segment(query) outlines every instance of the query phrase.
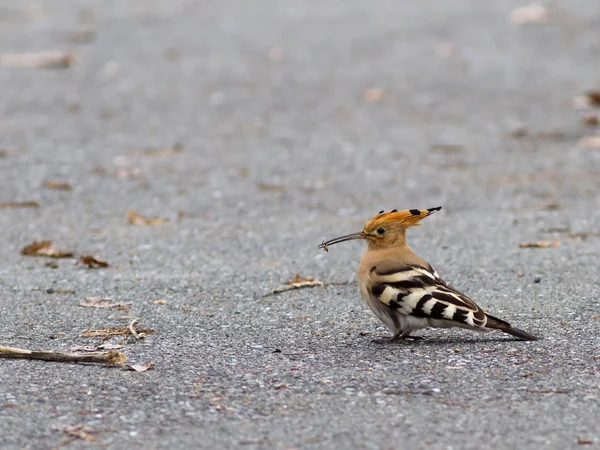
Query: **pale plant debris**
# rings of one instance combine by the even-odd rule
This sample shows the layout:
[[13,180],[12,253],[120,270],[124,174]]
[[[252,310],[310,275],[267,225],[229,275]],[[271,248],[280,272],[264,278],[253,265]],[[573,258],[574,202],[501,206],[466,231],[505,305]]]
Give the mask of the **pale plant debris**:
[[585,240],[590,237],[599,237],[600,233],[598,232],[587,232],[583,231],[585,232],[580,232],[568,233],[567,237],[574,239]]
[[128,329],[133,336],[137,339],[143,339],[146,337],[146,333],[142,332],[138,332],[133,328],[134,324],[140,319],[136,318],[133,318],[128,325]]
[[589,96],[585,95],[578,95],[574,97],[573,98],[571,104],[572,102],[572,107],[577,110],[582,111],[589,110],[593,108],[593,104],[592,101]]
[[382,89],[373,87],[375,88],[370,88],[366,89],[363,93],[363,100],[366,102],[376,102],[382,99],[385,93],[386,92]]
[[180,57],[181,56],[179,50],[176,48],[171,47],[164,50],[163,54],[164,58],[170,62],[176,62]]
[[0,202],[0,209],[9,208],[39,208],[40,206],[39,202],[35,201],[19,201],[15,202]]
[[86,297],[84,302],[80,302],[79,306],[85,307],[100,308],[124,308],[128,306],[132,305],[132,302],[112,302],[112,298],[108,297],[103,297],[95,296],[93,297]]
[[28,245],[21,250],[21,254],[27,256],[40,256],[56,258],[68,258],[73,257],[74,253],[73,251],[62,250],[58,250],[51,241],[47,240],[43,241],[35,241],[31,244]]
[[160,305],[166,305],[167,303],[167,301],[163,299],[159,299],[152,302],[155,304]]
[[261,191],[264,191],[269,192],[267,191],[276,192],[281,192],[285,190],[285,186],[276,184],[258,183],[260,184],[257,184],[257,189]]
[[457,56],[457,48],[455,44],[451,42],[441,42],[436,48],[436,54],[438,58],[443,59],[449,59]]
[[142,169],[141,169],[137,167],[132,167],[134,168],[120,168],[115,171],[115,176],[118,178],[122,179],[131,178],[135,178],[139,177],[143,174]]
[[313,277],[302,277],[297,273],[292,280],[286,282],[284,286],[280,288],[275,289],[264,295],[267,296],[274,295],[292,290],[305,288],[312,287],[325,286],[338,285],[342,285],[349,284],[346,282],[324,282]]
[[284,56],[284,52],[282,48],[278,46],[274,46],[269,49],[267,53],[268,59],[275,62],[279,62],[283,60],[285,55]]
[[83,424],[56,424],[51,427],[55,430],[64,433],[68,438],[67,442],[77,439],[84,440],[88,442],[96,442],[97,438],[95,435],[98,432]]
[[96,37],[96,32],[92,29],[78,29],[70,31],[66,34],[66,39],[70,42],[74,44],[86,44],[90,43],[94,41]]
[[534,24],[544,24],[549,22],[550,18],[550,14],[548,8],[538,3],[533,3],[528,5],[516,8],[511,11],[509,19],[511,23],[519,25]]
[[596,136],[588,136],[584,137],[579,140],[577,145],[581,148],[586,149],[600,149],[600,135]]
[[60,362],[70,362],[97,363],[111,365],[121,365],[125,363],[127,359],[123,353],[114,350],[103,352],[87,352],[83,353],[69,352],[45,351],[33,351],[24,349],[0,346],[0,357],[8,358],[27,359],[33,359]]
[[129,224],[136,225],[156,225],[164,223],[168,220],[160,217],[148,217],[138,214],[132,210],[128,208],[126,215]]
[[558,240],[554,240],[552,241],[541,241],[521,242],[519,245],[520,248],[546,248],[557,247],[561,244]]
[[61,190],[66,191],[70,191],[74,188],[69,183],[61,181],[53,180],[46,180],[45,182],[45,186],[50,189]]
[[0,67],[16,69],[29,68],[68,68],[75,62],[75,56],[71,53],[59,51],[43,51],[45,52],[31,53],[16,53],[0,54]]
[[184,150],[184,146],[180,143],[177,142],[169,147],[163,148],[145,148],[137,149],[133,150],[133,154],[157,157],[171,156],[181,154]]
[[534,394],[565,394],[573,392],[572,390],[564,389],[540,389],[542,390],[527,389],[526,392]]
[[143,364],[127,364],[123,365],[123,369],[138,372],[144,372],[154,367],[154,363],[153,361],[149,361]]
[[106,268],[110,266],[110,264],[106,261],[95,257],[90,255],[81,255],[80,258],[80,262],[85,265],[86,265],[90,268]]
[[95,345],[89,345],[85,346],[77,345],[70,348],[69,352],[96,352],[100,350],[118,350],[123,348],[123,345],[118,344],[114,344],[107,342],[102,343]]
[[458,144],[434,144],[429,147],[429,150],[434,151],[441,153],[448,154],[457,154],[465,150],[465,146]]
[[[114,327],[112,328],[101,329],[91,330],[87,329],[82,331],[82,336],[87,337],[95,337],[118,336],[127,336],[132,335],[130,327]],[[145,335],[154,334],[156,330],[145,328],[139,328],[141,329],[134,330],[138,336],[142,334]]]

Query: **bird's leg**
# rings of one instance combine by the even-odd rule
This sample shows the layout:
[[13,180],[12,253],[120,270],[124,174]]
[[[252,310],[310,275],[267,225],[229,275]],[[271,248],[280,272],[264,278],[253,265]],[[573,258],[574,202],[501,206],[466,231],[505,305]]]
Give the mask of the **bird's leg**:
[[396,333],[392,339],[397,338],[395,337],[399,334],[401,336],[396,339],[409,339],[414,341],[419,340],[423,340],[424,338],[420,336],[410,336],[411,330],[409,330],[401,333]]
[[410,336],[410,330],[402,331],[404,330],[400,330],[391,337],[389,338],[381,338],[372,340],[373,343],[382,344],[397,343],[405,341],[406,339],[415,340],[421,340],[424,338],[417,336]]

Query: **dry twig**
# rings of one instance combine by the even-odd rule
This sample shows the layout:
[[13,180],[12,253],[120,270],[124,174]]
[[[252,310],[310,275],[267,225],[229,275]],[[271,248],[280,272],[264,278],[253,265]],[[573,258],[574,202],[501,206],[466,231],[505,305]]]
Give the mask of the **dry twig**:
[[137,339],[142,339],[146,337],[146,333],[142,332],[137,332],[133,327],[133,326],[139,319],[140,318],[135,318],[130,321],[130,322],[128,326],[128,329],[133,336]]
[[0,357],[8,358],[31,359],[35,359],[59,362],[75,362],[96,363],[112,365],[121,365],[125,363],[127,359],[123,353],[117,351],[97,352],[75,353],[48,351],[33,351],[17,348],[0,346]]
[[556,247],[560,245],[559,241],[557,240],[553,240],[555,241],[543,241],[527,242],[523,242],[519,244],[520,249],[521,248],[545,248]]
[[297,273],[292,280],[285,282],[286,285],[280,288],[277,288],[271,291],[264,295],[264,297],[274,295],[292,290],[305,288],[310,287],[324,286],[339,285],[345,285],[349,283],[345,282],[324,282],[313,277],[302,277]]
[[75,62],[75,56],[70,53],[55,51],[45,51],[47,52],[31,53],[18,53],[4,54],[0,55],[0,67],[11,68],[68,68]]
[[9,208],[39,208],[40,206],[39,202],[35,201],[24,201],[20,202],[0,202],[0,209]]
[[[112,328],[92,330],[82,330],[82,336],[87,337],[95,337],[118,336],[128,336],[132,334],[129,327],[123,328]],[[143,334],[144,336],[150,334],[154,334],[156,330],[143,328],[135,331],[138,335]]]
[[108,297],[86,297],[84,302],[82,302],[78,305],[83,307],[102,308],[114,308],[112,307],[123,308],[132,305],[132,302],[112,302],[112,298]]

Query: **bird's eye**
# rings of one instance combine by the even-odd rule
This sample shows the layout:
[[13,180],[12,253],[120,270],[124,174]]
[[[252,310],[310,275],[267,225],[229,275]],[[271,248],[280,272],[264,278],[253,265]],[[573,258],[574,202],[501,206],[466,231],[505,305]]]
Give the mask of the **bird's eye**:
[[385,233],[385,229],[381,227],[377,229],[377,233],[380,235],[381,235]]

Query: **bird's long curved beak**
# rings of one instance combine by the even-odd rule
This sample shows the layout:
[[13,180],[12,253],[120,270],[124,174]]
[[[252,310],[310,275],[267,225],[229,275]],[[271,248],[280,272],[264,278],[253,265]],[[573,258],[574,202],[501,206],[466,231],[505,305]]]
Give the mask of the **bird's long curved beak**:
[[367,234],[360,232],[354,233],[334,238],[330,240],[322,242],[319,246],[319,248],[327,252],[329,246],[335,244],[346,241],[353,240],[363,239],[367,239]]

